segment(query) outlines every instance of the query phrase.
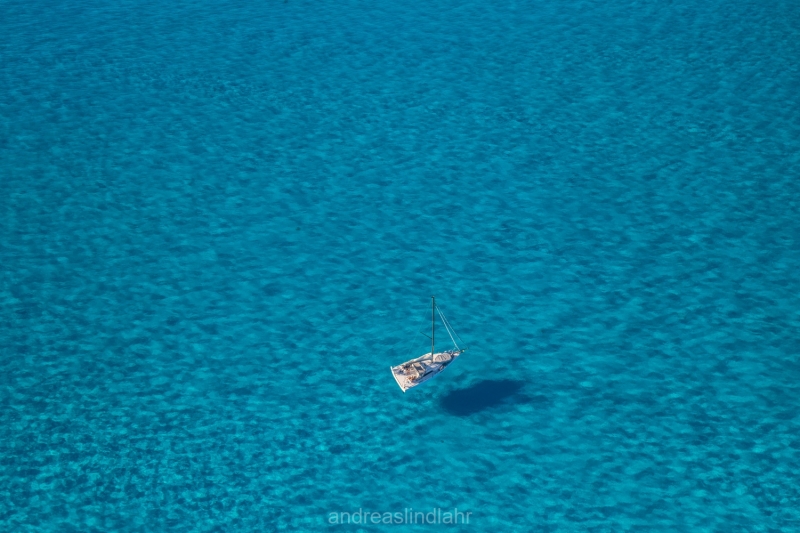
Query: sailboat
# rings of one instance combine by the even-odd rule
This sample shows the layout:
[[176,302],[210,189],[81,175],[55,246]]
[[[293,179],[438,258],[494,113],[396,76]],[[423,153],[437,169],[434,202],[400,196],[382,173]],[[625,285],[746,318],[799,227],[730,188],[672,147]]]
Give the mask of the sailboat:
[[[436,304],[435,297],[432,296],[431,309],[431,351],[421,356],[396,366],[390,367],[393,375],[398,385],[404,392],[433,378],[439,374],[453,362],[466,348],[460,349],[455,340],[457,336],[444,315]],[[456,348],[435,353],[435,317],[438,312],[443,324],[455,347]]]

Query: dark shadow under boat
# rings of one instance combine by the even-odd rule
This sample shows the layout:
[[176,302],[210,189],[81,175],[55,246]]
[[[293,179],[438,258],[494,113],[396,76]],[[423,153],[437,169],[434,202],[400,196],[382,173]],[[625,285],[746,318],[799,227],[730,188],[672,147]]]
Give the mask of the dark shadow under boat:
[[524,403],[529,400],[521,391],[524,385],[524,381],[514,380],[484,380],[465,388],[451,392],[441,399],[441,405],[448,413],[458,416],[466,416],[501,405]]

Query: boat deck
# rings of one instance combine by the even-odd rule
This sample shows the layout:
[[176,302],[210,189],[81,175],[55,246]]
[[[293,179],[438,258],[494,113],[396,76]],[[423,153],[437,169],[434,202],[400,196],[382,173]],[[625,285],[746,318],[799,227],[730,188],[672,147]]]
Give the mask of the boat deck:
[[432,357],[430,352],[421,356],[391,368],[392,373],[397,383],[404,392],[431,379],[440,373],[455,360],[462,351],[458,350],[449,350],[451,351],[437,352]]

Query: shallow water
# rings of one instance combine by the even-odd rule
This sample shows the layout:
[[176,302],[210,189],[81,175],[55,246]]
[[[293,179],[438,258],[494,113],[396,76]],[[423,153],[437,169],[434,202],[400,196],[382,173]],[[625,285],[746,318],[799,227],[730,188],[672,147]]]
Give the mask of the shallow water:
[[[0,2],[0,406],[0,529],[7,531],[538,531],[797,531],[800,527],[800,275],[800,13],[791,2],[487,2],[310,2],[97,2],[77,3]],[[402,395],[388,367],[426,351],[425,327],[432,293],[471,349],[436,380]],[[470,511],[469,525],[329,525],[331,512],[430,510]]]

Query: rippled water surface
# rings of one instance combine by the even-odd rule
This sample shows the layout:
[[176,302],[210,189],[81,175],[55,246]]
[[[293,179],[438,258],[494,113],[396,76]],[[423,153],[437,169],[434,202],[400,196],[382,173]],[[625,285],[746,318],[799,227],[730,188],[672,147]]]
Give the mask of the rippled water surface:
[[[800,530],[800,14],[794,2],[760,1],[337,1],[0,1],[0,529],[11,532],[510,531],[791,532]],[[424,326],[432,293],[470,349],[438,379],[403,395],[388,367],[425,352]],[[330,525],[331,513],[429,511],[434,507],[471,512],[469,525]]]

